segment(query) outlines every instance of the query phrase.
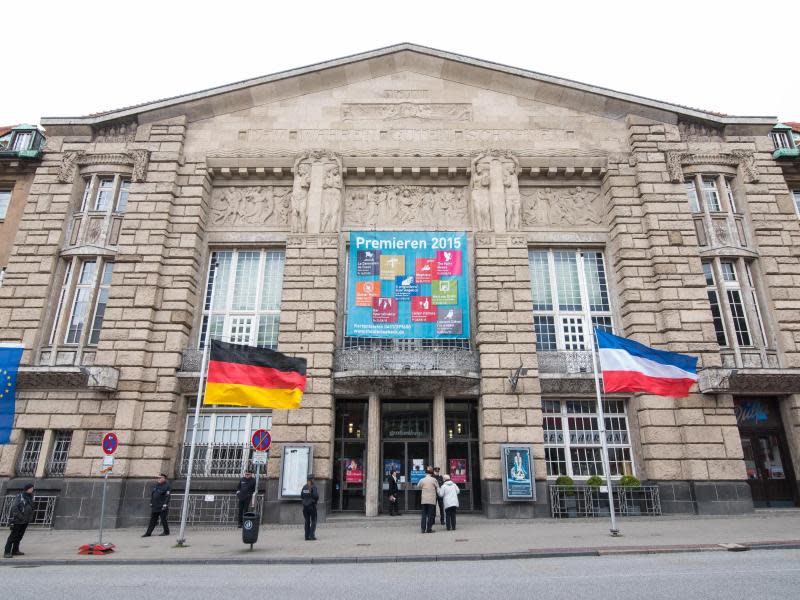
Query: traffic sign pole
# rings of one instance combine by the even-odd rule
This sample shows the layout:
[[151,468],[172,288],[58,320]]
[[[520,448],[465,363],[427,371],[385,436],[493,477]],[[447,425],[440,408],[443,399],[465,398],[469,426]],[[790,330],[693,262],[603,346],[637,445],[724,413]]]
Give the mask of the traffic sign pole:
[[[251,435],[251,444],[254,450],[259,453],[265,453],[269,448],[271,444],[271,436],[267,430],[263,429],[258,429]],[[255,493],[251,501],[251,508],[255,508],[257,504],[257,498],[259,491],[259,485],[261,462],[254,462],[256,472]]]
[[104,515],[105,511],[106,499],[107,483],[109,472],[107,469],[104,476],[102,495],[101,508],[99,531],[99,535],[98,544],[102,545],[103,541]]
[[115,545],[103,543],[104,522],[107,491],[107,483],[109,475],[113,470],[114,459],[113,455],[118,448],[119,442],[117,435],[113,432],[108,432],[103,438],[101,445],[102,450],[105,455],[103,459],[103,468],[100,473],[103,473],[103,483],[101,499],[101,508],[99,524],[98,539],[97,543],[86,544],[79,547],[79,554],[106,554],[114,551]]

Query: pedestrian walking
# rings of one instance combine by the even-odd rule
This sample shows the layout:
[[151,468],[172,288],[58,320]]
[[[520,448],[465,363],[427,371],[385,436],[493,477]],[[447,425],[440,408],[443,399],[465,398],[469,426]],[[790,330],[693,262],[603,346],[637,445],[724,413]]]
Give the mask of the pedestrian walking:
[[[437,501],[439,512],[440,521],[440,525],[445,525],[445,518],[444,507],[442,498],[437,496]],[[440,473],[440,467],[434,467],[433,471],[433,475],[439,485],[440,489],[444,481],[443,477]],[[434,515],[434,522],[435,520],[435,513]]]
[[388,491],[389,513],[390,516],[401,516],[398,510],[399,494],[398,474],[396,470],[392,470],[388,479]]
[[20,550],[20,544],[28,525],[33,519],[34,510],[33,503],[34,485],[29,483],[24,487],[22,492],[17,495],[12,502],[10,514],[10,528],[11,530],[6,542],[4,552],[4,558],[10,558],[25,555]]
[[313,475],[308,475],[307,484],[301,489],[301,497],[305,527],[305,541],[316,540],[315,533],[317,521],[317,503],[319,499],[318,490],[314,483]]
[[460,492],[458,485],[453,482],[449,475],[443,475],[443,483],[439,490],[438,494],[443,503],[445,512],[446,528],[449,532],[451,530],[456,531],[456,515],[459,504],[458,495]]
[[433,469],[427,466],[426,475],[415,486],[422,491],[421,496],[421,506],[422,510],[421,521],[421,527],[422,533],[434,533],[432,528],[435,521],[435,514],[438,495],[439,485],[433,474]]
[[161,473],[157,479],[151,490],[150,507],[151,516],[147,530],[141,537],[150,537],[160,517],[161,524],[163,529],[162,536],[169,536],[168,513],[171,489],[165,474]]
[[256,484],[252,471],[248,470],[241,479],[240,479],[235,492],[238,499],[238,528],[242,528],[243,524],[243,515],[250,505],[254,494],[256,490],[255,488]]

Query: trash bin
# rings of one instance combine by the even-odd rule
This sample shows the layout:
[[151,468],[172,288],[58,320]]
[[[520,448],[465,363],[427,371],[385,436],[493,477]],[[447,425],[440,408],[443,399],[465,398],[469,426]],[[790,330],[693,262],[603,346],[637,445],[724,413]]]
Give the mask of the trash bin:
[[257,543],[259,531],[259,515],[255,512],[247,512],[243,515],[242,538],[244,544],[251,544]]

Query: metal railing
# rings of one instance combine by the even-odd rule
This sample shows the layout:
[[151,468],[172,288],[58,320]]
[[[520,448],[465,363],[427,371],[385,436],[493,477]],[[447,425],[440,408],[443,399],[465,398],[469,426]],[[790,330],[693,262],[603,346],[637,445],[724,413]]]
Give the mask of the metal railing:
[[[33,500],[34,512],[33,519],[29,525],[31,527],[52,528],[53,522],[54,512],[57,496],[38,496],[34,495]],[[0,527],[5,527],[9,525],[12,502],[18,494],[11,494],[5,496],[0,514]]]
[[[235,528],[238,523],[238,497],[234,494],[204,494],[200,493],[196,494],[190,493],[188,503],[188,512],[187,525],[196,528]],[[169,513],[175,517],[180,516],[184,494],[172,494],[170,498]],[[257,495],[256,500],[255,512],[261,516],[263,507],[263,495]]]
[[584,373],[593,373],[592,353],[589,351],[537,351],[539,373],[546,373],[573,374]]
[[[240,478],[247,469],[255,469],[252,460],[252,447],[248,444],[213,444],[209,445],[196,445],[193,463],[193,477],[206,478]],[[184,478],[188,473],[190,445],[184,445],[181,460],[178,465],[178,475]]]
[[386,350],[374,348],[355,348],[347,349],[343,348],[335,350],[334,361],[334,370],[339,372],[356,371],[373,371],[377,370],[400,371],[414,370],[425,371],[433,370],[450,371],[463,371],[476,372],[480,369],[477,353],[471,350],[432,349],[428,350],[404,350],[398,349]]
[[16,474],[21,477],[29,477],[35,475],[39,460],[44,437],[44,430],[27,430],[25,433],[25,441],[17,463]]
[[52,452],[49,460],[46,466],[46,472],[49,477],[63,477],[65,472],[68,460],[69,450],[71,445],[72,431],[58,431],[55,435]]
[[[555,518],[570,518],[601,517],[609,515],[608,493],[601,493],[600,488],[585,486],[565,486],[549,485],[549,493],[551,516]],[[662,514],[661,510],[659,488],[655,486],[643,486],[635,488],[615,486],[613,490],[615,513],[622,516],[658,516]]]

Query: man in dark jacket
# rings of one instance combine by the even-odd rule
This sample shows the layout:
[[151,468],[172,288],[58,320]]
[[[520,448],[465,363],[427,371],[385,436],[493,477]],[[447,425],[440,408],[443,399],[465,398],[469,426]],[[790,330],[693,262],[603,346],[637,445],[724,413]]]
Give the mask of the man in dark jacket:
[[255,491],[255,480],[252,471],[246,471],[244,477],[240,479],[236,489],[236,493],[238,500],[238,528],[242,528],[243,524],[243,515],[249,506]]
[[392,470],[388,479],[388,490],[389,512],[389,516],[401,516],[398,510],[399,496],[398,474],[396,470]]
[[23,489],[23,491],[15,497],[11,505],[10,522],[11,531],[6,542],[4,552],[4,558],[10,558],[23,555],[25,554],[18,549],[29,523],[33,520],[34,509],[33,504],[34,484],[27,484]]
[[305,540],[316,540],[315,534],[317,519],[317,503],[319,499],[318,491],[314,483],[313,475],[309,475],[307,483],[301,490],[301,498],[303,510],[303,514],[305,525]]
[[162,536],[170,535],[167,519],[171,490],[166,474],[161,473],[157,479],[151,490],[150,506],[151,518],[147,530],[141,537],[150,537],[160,517],[163,529]]
[[[445,525],[445,514],[444,510],[443,499],[437,495],[437,502],[439,510],[440,521],[440,525]],[[440,488],[444,481],[444,480],[439,467],[434,467],[433,472],[433,476],[437,481]],[[435,520],[435,514],[434,517]]]

